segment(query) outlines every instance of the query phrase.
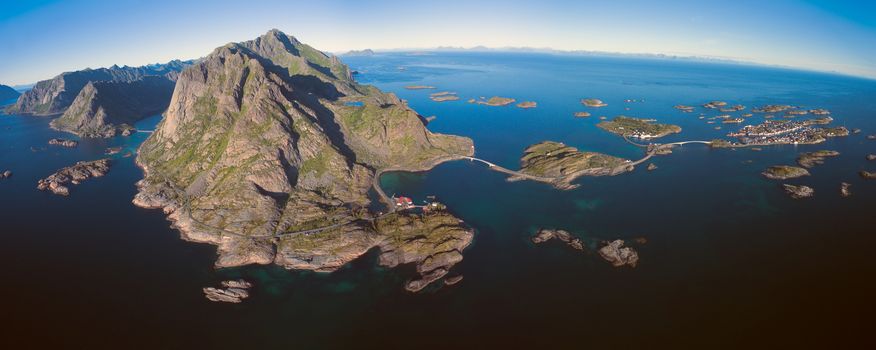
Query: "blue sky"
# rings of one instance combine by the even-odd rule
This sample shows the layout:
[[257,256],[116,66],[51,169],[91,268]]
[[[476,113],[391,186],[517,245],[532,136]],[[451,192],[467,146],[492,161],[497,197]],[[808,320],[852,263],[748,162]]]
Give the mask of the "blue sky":
[[201,57],[224,43],[251,39],[275,27],[321,50],[339,52],[354,49],[430,48],[439,46],[546,47],[563,50],[588,50],[630,53],[657,53],[714,57],[872,77],[876,77],[876,1],[773,0],[761,1],[666,0],[662,1],[625,0],[603,1],[500,1],[446,0],[428,3],[420,1],[287,1],[255,0],[217,1],[146,0],[142,1],[50,0],[3,1],[0,7],[0,84],[25,84],[52,77],[60,72],[115,64],[134,65]]

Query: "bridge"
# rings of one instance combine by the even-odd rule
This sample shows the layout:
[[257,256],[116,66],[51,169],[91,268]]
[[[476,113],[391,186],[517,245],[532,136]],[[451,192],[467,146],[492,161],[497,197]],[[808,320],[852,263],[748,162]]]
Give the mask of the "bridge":
[[546,177],[536,176],[508,169],[488,161],[482,159],[469,156],[462,156],[462,158],[475,162],[480,162],[487,165],[490,169],[499,172],[525,179],[544,182],[550,182],[558,180],[558,178],[552,177]]

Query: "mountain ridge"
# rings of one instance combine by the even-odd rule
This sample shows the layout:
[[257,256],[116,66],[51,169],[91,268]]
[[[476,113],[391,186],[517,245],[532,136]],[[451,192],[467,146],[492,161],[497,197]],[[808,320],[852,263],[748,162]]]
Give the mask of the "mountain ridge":
[[166,116],[140,148],[137,160],[145,174],[133,203],[146,208],[162,208],[187,240],[217,245],[217,267],[273,263],[287,268],[332,271],[372,249],[381,249],[381,264],[416,263],[421,276],[406,287],[416,291],[446,274],[449,267],[461,260],[461,251],[470,243],[472,231],[446,211],[420,216],[403,213],[375,214],[365,209],[371,202],[368,193],[381,169],[425,170],[441,162],[473,153],[471,139],[431,133],[420,116],[395,95],[354,81],[350,69],[334,56],[328,55],[274,29],[254,40],[225,44],[180,74]]

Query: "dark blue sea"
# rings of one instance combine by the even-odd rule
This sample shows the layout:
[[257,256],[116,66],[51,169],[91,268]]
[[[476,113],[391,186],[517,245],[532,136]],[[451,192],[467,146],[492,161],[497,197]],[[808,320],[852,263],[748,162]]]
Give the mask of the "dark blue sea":
[[[876,261],[872,260],[876,239],[876,181],[858,177],[859,170],[876,171],[876,163],[865,159],[876,147],[865,135],[876,134],[876,81],[836,75],[766,67],[680,60],[512,53],[396,53],[343,58],[358,73],[357,80],[397,94],[424,116],[434,116],[430,130],[473,138],[477,156],[515,170],[525,146],[546,140],[631,159],[641,158],[642,150],[596,127],[600,116],[628,115],[680,125],[684,130],[658,142],[719,139],[740,125],[708,124],[697,117],[724,114],[699,108],[696,113],[681,113],[672,106],[720,100],[749,107],[778,103],[831,110],[835,124],[864,131],[817,145],[763,147],[762,152],[748,149],[715,149],[693,144],[676,148],[673,154],[652,158],[658,170],[639,169],[619,176],[578,179],[579,188],[565,192],[537,182],[506,182],[506,176],[469,161],[448,162],[424,173],[388,173],[380,180],[388,193],[410,196],[417,202],[434,195],[476,231],[475,240],[454,272],[465,276],[461,284],[410,294],[401,287],[414,268],[380,269],[375,251],[332,274],[305,272],[262,266],[214,270],[214,247],[182,241],[160,211],[136,208],[130,203],[142,173],[124,153],[135,150],[149,133],[103,140],[82,140],[74,150],[45,144],[50,137],[75,137],[49,129],[49,117],[0,115],[0,172],[9,168],[15,175],[0,182],[0,264],[4,270],[0,299],[4,317],[3,342],[36,346],[136,348],[508,348],[656,348],[822,347],[854,342],[875,345],[870,335],[876,306]],[[582,253],[555,241],[536,246],[529,239],[538,228],[566,229],[592,246],[603,240],[644,238],[648,243],[634,245],[641,255],[637,268],[614,268],[591,251]],[[36,190],[36,181],[75,161],[99,159],[110,146],[122,146],[108,175],[72,187],[68,198]],[[836,150],[842,154],[812,169],[809,177],[779,182],[759,175],[768,165],[793,164],[800,151]],[[239,276],[255,282],[252,298],[237,306],[208,302],[200,288]],[[492,107],[466,103],[466,99],[499,96],[538,102],[537,108]],[[815,197],[794,201],[781,190],[781,183],[804,184],[815,188]],[[458,92],[460,101],[432,102],[427,96],[434,91]],[[609,106],[597,109],[581,106],[581,98],[600,98]],[[143,120],[137,128],[150,131],[162,116]],[[840,197],[840,182],[851,182],[852,197]],[[434,85],[438,90],[405,90],[406,85]],[[592,112],[589,118],[573,118],[576,111]],[[757,113],[746,124],[764,121]]]

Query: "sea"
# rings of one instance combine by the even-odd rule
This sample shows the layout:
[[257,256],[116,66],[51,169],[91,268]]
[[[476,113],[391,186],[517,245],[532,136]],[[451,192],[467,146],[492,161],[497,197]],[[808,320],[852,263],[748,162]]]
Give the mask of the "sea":
[[[648,172],[643,164],[632,172],[612,177],[583,177],[576,189],[564,191],[531,181],[507,182],[507,176],[470,160],[452,161],[421,173],[387,173],[379,180],[387,193],[408,196],[420,203],[433,195],[475,231],[475,239],[451,274],[465,276],[457,286],[434,285],[417,294],[404,291],[404,282],[416,274],[412,265],[389,270],[378,266],[375,250],[333,273],[290,271],[272,265],[214,269],[215,247],[181,240],[161,211],[138,208],[130,204],[142,173],[130,156],[160,120],[160,114],[141,121],[132,137],[84,139],[72,150],[46,144],[51,137],[78,138],[49,128],[50,117],[0,115],[0,171],[13,170],[12,178],[0,180],[0,241],[2,341],[11,348],[54,346],[65,348],[269,348],[321,349],[326,348],[692,348],[831,347],[848,343],[876,345],[871,335],[876,304],[876,214],[876,181],[860,178],[859,170],[876,171],[876,162],[864,158],[876,151],[876,142],[864,136],[876,133],[876,80],[774,67],[690,60],[510,52],[401,52],[342,58],[356,73],[356,80],[396,94],[424,117],[435,117],[427,127],[433,132],[466,136],[474,140],[476,156],[515,170],[526,146],[548,140],[629,159],[642,158],[643,150],[597,127],[600,117],[633,116],[681,126],[683,131],[655,142],[719,139],[743,125],[763,122],[763,114],[755,114],[740,125],[706,122],[721,112],[698,107],[713,99],[748,106],[738,116],[766,103],[830,109],[835,125],[863,131],[815,145],[787,145],[748,149],[714,149],[694,143],[675,148],[673,154],[651,158],[657,169]],[[35,189],[37,182],[63,166],[105,157],[114,159],[109,174],[72,187],[68,198]],[[768,180],[759,174],[771,165],[793,165],[800,152],[832,149],[841,153],[810,170],[811,176],[785,181]],[[239,305],[206,301],[201,289],[235,277],[253,281],[252,296]],[[594,252],[603,241],[625,239],[640,255],[637,267],[613,267]],[[539,228],[564,229],[588,245],[583,253],[557,241],[534,245],[530,239]],[[497,107],[468,103],[468,99],[493,96],[537,102],[537,108]],[[780,188],[783,183],[812,186],[814,197],[794,201]],[[443,91],[456,92],[459,101],[433,102],[428,94]],[[582,98],[601,98],[608,106],[590,109],[579,103]],[[840,196],[840,183],[851,183],[851,197]],[[678,103],[697,107],[693,114],[673,109]],[[407,90],[407,85],[432,85],[435,90]],[[106,156],[107,147],[123,147],[122,153]],[[578,111],[591,112],[591,118],[574,118]]]

